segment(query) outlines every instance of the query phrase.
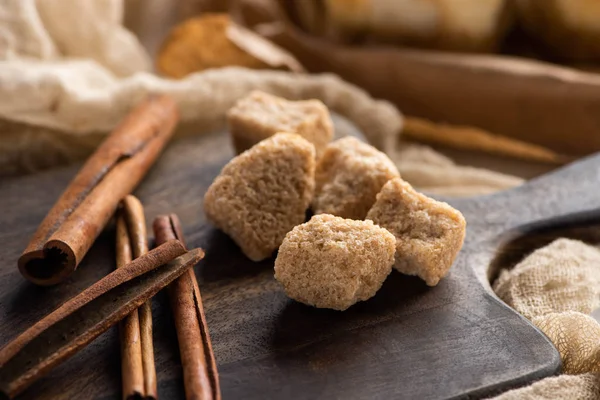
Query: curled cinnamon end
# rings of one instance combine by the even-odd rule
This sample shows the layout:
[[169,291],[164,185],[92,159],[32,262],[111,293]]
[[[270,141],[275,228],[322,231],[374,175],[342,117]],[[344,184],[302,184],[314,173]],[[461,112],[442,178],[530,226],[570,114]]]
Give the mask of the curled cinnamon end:
[[25,278],[38,285],[53,285],[58,283],[67,278],[75,270],[78,263],[75,255],[72,249],[67,243],[56,240],[46,242],[41,250],[37,250],[25,253],[18,259],[18,266],[21,273]]
[[0,398],[14,398],[32,383],[85,346],[103,332],[139,307],[150,298],[202,259],[205,253],[199,249],[186,252],[181,243],[175,240],[170,241],[140,257],[117,269],[65,303],[0,349]]
[[156,159],[172,135],[178,119],[177,106],[173,99],[167,96],[151,96],[130,113],[89,158],[41,223],[18,262],[19,269],[25,278],[39,285],[53,285],[67,278],[77,267],[113,214],[120,200],[132,192]]
[[176,214],[171,214],[167,215],[161,215],[155,218],[153,225],[153,229],[155,237],[155,244],[159,245],[170,240],[179,240],[184,246],[186,246],[180,221]]

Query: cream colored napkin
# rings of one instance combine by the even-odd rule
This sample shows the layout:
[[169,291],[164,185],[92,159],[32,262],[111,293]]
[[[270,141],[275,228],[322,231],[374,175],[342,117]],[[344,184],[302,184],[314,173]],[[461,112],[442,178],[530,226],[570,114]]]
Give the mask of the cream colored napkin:
[[151,62],[145,50],[136,37],[122,26],[124,10],[122,0],[81,1],[77,0],[7,0],[0,3],[0,60],[9,60],[27,58],[40,61],[54,61],[66,58],[83,58],[88,59],[107,69],[116,76],[127,76],[136,72],[150,70]]

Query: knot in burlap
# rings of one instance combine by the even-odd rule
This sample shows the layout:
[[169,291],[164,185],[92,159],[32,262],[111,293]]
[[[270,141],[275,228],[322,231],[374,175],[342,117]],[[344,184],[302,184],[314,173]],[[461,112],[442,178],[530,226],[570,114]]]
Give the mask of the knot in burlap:
[[600,326],[595,319],[587,315],[577,312],[570,311],[559,313],[553,313],[534,318],[532,322],[542,331],[546,334],[555,345],[560,352],[563,365],[562,371],[566,374],[578,374],[590,372],[600,373]]

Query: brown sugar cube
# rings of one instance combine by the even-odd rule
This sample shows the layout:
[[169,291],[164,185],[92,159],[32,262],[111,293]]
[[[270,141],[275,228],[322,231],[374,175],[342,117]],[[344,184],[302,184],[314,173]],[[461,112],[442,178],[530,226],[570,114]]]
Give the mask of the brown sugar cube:
[[332,140],[334,129],[327,107],[320,100],[291,101],[259,91],[253,91],[247,96],[239,100],[236,104],[228,113],[228,121],[235,149],[239,153],[280,131],[297,133],[315,146],[317,158],[319,158],[328,143]]
[[395,165],[385,154],[353,137],[346,137],[329,144],[317,165],[315,176],[316,187],[312,207],[315,214],[325,213],[347,218],[360,220],[364,219],[367,213],[375,201],[377,194],[388,180],[401,176]]
[[380,288],[391,270],[394,261],[395,239],[390,232],[375,225],[370,221],[356,221],[323,214],[313,216],[310,221],[296,227],[287,234],[279,250],[275,263],[275,277],[283,286],[288,296],[302,303],[320,308],[329,308],[342,311],[356,303],[371,298]]
[[279,246],[288,232],[297,225],[305,222],[305,213],[309,205],[314,189],[315,151],[313,145],[296,134],[279,133],[263,141],[230,161],[224,168],[209,188],[204,198],[204,210],[209,220],[233,239],[249,259],[259,261],[269,257]]
[[396,236],[396,259],[394,268],[407,275],[417,275],[430,286],[435,286],[448,272],[463,244],[466,227],[466,221],[461,213],[446,203],[437,201],[415,191],[411,185],[398,177],[386,183],[377,196],[377,200],[366,217]]

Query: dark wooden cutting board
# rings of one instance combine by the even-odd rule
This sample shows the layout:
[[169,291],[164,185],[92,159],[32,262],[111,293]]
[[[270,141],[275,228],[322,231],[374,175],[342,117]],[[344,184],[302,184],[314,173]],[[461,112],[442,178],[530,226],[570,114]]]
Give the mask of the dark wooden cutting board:
[[[220,373],[224,399],[438,399],[485,396],[556,373],[561,368],[557,351],[533,326],[495,298],[487,282],[487,273],[499,235],[521,225],[597,206],[600,201],[597,190],[600,184],[600,157],[593,157],[536,180],[514,190],[491,196],[450,202],[464,213],[468,223],[466,243],[450,275],[434,288],[427,288],[420,280],[393,272],[375,297],[344,312],[315,309],[289,300],[273,277],[273,260],[253,264],[244,257],[230,239],[206,223],[202,209],[202,195],[232,154],[226,133],[180,139],[172,143],[136,192],[146,206],[148,223],[159,213],[175,212],[180,215],[189,244],[205,248],[207,256],[195,269],[201,289]],[[79,168],[75,166],[0,182],[0,341],[2,345],[40,318],[114,268],[114,226],[107,227],[74,275],[62,285],[46,288],[36,287],[23,279],[17,269],[17,259],[42,218]],[[112,328],[86,348],[29,388],[21,399],[120,399],[120,354],[116,327]],[[165,293],[160,292],[153,300],[156,361],[161,399],[183,399],[183,388],[176,336]]]

